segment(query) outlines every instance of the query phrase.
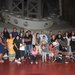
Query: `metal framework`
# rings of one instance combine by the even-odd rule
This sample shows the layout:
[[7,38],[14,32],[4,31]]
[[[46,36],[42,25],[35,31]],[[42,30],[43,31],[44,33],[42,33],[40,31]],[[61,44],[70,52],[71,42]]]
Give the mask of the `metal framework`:
[[[5,0],[9,3],[5,3],[8,5],[8,8],[10,12],[15,12],[13,13],[19,14],[23,16],[35,18],[39,18],[39,19],[43,17],[48,17],[50,14],[51,10],[50,1],[48,0]],[[59,4],[59,15],[62,16],[62,0],[58,0]]]
[[42,13],[41,4],[41,0],[27,0],[27,17],[42,18],[42,14],[40,13]]
[[62,0],[59,0],[59,11],[60,9],[59,14],[61,17],[62,15]]
[[15,12],[13,13],[22,14],[20,15],[24,16],[24,0],[10,0],[8,1],[9,5],[8,8],[10,12]]

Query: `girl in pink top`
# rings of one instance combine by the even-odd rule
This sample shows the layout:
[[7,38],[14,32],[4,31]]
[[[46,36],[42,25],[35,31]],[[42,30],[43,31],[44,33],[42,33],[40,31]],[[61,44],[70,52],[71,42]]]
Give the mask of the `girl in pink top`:
[[32,65],[34,61],[37,65],[38,64],[37,60],[38,56],[38,51],[35,46],[36,45],[33,45],[33,49],[32,49],[30,57],[31,61],[31,63]]

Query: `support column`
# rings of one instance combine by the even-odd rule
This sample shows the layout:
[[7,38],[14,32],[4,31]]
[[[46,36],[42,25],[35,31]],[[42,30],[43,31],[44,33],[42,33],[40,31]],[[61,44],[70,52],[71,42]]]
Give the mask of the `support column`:
[[22,16],[24,16],[24,0],[22,0]]
[[59,0],[59,15],[62,16],[62,0]]
[[0,1],[0,12],[1,10],[1,0]]
[[14,8],[12,6],[13,0],[8,0],[8,8],[9,12],[12,12],[12,8]]
[[42,14],[41,9],[41,0],[27,0],[27,17],[37,18],[41,18],[42,17],[41,12]]

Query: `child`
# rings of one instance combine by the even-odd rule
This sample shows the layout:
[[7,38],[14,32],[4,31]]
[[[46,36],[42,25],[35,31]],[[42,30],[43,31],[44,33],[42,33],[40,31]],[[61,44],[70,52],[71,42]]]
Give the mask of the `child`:
[[46,61],[44,62],[48,61],[47,60],[46,56],[48,52],[47,46],[44,44],[41,45],[42,53],[42,62]]
[[37,65],[38,64],[37,60],[38,56],[38,49],[37,51],[35,45],[33,45],[33,49],[32,49],[30,57],[31,59],[31,63],[32,65],[34,61]]
[[42,46],[42,44],[47,44],[48,42],[48,41],[44,39],[47,37],[43,36],[40,42]]
[[58,50],[59,52],[59,43],[57,39],[52,43],[55,47],[57,51]]
[[[56,54],[57,56],[58,52],[53,44],[51,43],[49,46],[49,59],[50,57],[53,58],[53,56],[56,60]],[[52,58],[52,60],[53,60],[53,59]],[[55,61],[55,60],[54,59],[54,61]]]
[[25,50],[26,46],[25,41],[23,38],[21,44],[20,42],[20,47],[19,48],[20,52],[21,60],[23,60],[25,55]]

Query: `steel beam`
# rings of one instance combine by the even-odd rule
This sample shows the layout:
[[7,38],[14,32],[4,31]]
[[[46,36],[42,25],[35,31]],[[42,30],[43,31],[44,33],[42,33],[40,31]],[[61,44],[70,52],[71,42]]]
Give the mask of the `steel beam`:
[[42,14],[41,9],[41,0],[27,0],[27,17],[28,17],[41,18],[42,17],[41,12]]

